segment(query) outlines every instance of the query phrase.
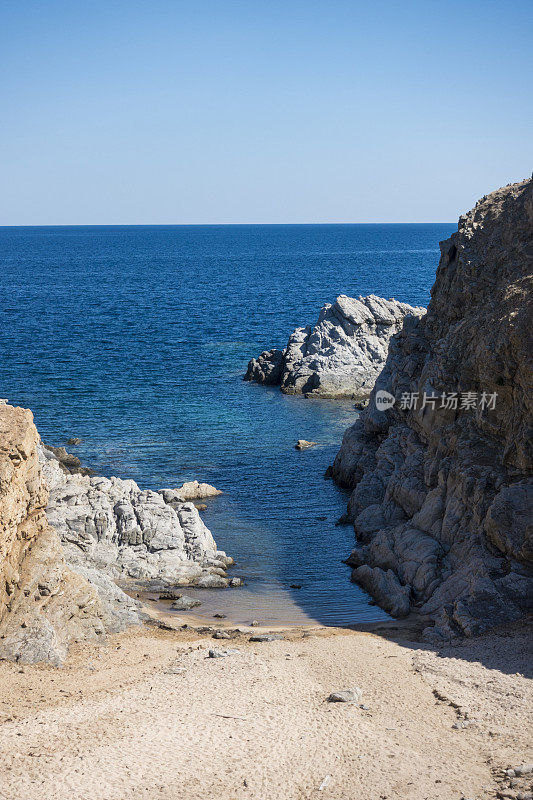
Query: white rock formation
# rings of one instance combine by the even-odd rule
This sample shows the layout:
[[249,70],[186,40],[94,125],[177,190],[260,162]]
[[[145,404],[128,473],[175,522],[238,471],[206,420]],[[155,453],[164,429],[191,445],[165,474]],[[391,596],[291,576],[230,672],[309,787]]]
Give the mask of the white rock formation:
[[51,492],[46,513],[49,523],[59,534],[68,563],[75,568],[94,568],[114,578],[154,581],[167,585],[189,585],[224,587],[229,584],[224,570],[233,561],[217,550],[216,543],[192,502],[182,502],[175,490],[142,491],[134,481],[67,473],[51,451],[40,446],[39,453],[44,476]]
[[327,304],[323,307],[316,325],[298,328],[292,333],[285,349],[266,351],[249,363],[245,379],[269,385],[279,384],[282,391],[288,394],[300,394],[328,397],[350,397],[361,399],[368,397],[385,362],[390,338],[402,328],[404,318],[408,315],[419,317],[425,313],[425,309],[371,295],[354,299],[341,294],[333,305]]

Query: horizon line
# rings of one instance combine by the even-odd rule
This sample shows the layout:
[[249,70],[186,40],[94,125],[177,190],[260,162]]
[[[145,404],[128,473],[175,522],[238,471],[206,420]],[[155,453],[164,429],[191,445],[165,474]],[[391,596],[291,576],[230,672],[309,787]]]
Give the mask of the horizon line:
[[86,228],[97,227],[101,228],[126,227],[271,227],[343,225],[349,226],[364,225],[442,225],[457,224],[457,221],[436,221],[424,221],[416,222],[410,221],[374,222],[294,222],[266,223],[258,222],[248,223],[244,222],[232,223],[87,223],[7,224],[0,224],[0,229],[7,228],[71,228],[82,227]]

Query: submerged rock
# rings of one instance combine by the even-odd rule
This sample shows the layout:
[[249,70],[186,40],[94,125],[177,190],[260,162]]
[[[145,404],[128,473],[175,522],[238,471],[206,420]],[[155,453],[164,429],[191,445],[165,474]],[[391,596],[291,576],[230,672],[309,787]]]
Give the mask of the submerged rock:
[[475,208],[459,220],[458,232],[441,244],[441,257],[426,317],[407,317],[403,329],[391,339],[387,361],[378,379],[367,409],[346,433],[332,469],[335,481],[352,491],[347,510],[360,545],[349,558],[355,568],[352,575],[386,609],[400,617],[413,608],[429,622],[424,636],[437,641],[457,634],[476,635],[493,626],[519,619],[531,605],[533,594],[533,503],[531,421],[533,417],[533,258],[533,183],[529,180],[500,189],[479,201]]
[[201,605],[201,601],[183,594],[179,599],[175,600],[171,605],[171,609],[183,611],[192,609]]
[[418,317],[425,313],[425,309],[371,295],[367,297],[351,298],[341,294],[333,304],[326,304],[321,311],[317,324],[313,327],[298,328],[291,334],[286,349],[265,351],[256,359],[251,359],[244,379],[268,385],[280,385],[282,391],[289,394],[315,395],[325,397],[353,397],[360,400],[368,396],[385,361],[390,337],[401,329],[405,316],[412,315]]

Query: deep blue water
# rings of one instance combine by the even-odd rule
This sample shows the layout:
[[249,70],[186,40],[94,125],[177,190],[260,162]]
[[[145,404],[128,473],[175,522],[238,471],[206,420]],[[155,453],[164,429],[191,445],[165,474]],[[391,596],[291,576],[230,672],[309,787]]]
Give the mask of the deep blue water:
[[[455,229],[451,224],[396,225],[373,225],[45,227],[0,228],[0,396],[32,409],[43,440],[59,445],[72,435],[84,438],[76,453],[99,474],[133,477],[142,487],[174,486],[194,477],[215,484],[225,495],[210,502],[204,518],[220,546],[237,559],[235,574],[247,577],[248,587],[206,597],[205,607],[225,604],[236,619],[301,619],[306,615],[323,622],[343,623],[374,620],[383,615],[349,579],[349,570],[341,562],[353,545],[353,529],[333,525],[345,508],[346,496],[322,477],[355,413],[352,403],[303,399],[242,382],[248,359],[266,348],[284,345],[293,327],[314,322],[321,306],[341,293],[355,295],[373,293],[417,304],[427,304],[438,258],[438,243]],[[321,446],[301,454],[293,449],[297,438],[316,440]],[[302,583],[302,590],[290,590],[290,583]]]

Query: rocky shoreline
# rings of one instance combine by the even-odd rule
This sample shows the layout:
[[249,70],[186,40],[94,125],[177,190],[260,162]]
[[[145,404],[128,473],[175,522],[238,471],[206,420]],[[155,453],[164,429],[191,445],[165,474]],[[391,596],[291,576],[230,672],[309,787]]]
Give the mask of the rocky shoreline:
[[146,616],[139,601],[122,591],[156,582],[160,587],[189,586],[220,589],[237,583],[226,574],[234,560],[219,549],[191,499],[220,494],[215,488],[195,481],[173,490],[142,491],[134,481],[95,476],[64,449],[42,445],[30,411],[1,403],[0,412],[0,657],[26,663],[46,661],[59,666],[65,659],[70,642],[86,639],[101,640],[106,635],[140,623]]
[[472,211],[460,218],[458,232],[440,245],[442,253],[426,317],[408,317],[401,331],[391,339],[387,360],[371,395],[369,406],[346,433],[330,474],[351,493],[347,515],[354,525],[358,546],[349,557],[353,580],[367,590],[384,609],[399,617],[414,612],[426,621],[426,638],[438,640],[460,635],[472,635],[522,618],[533,605],[533,453],[531,435],[533,412],[533,261],[533,181],[529,180],[503,188],[481,199]]

